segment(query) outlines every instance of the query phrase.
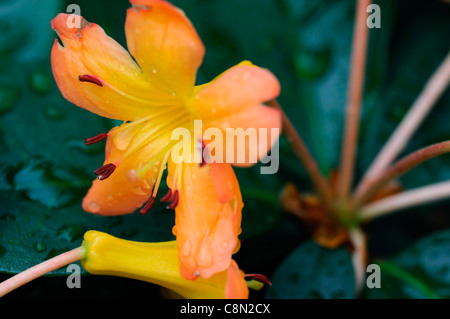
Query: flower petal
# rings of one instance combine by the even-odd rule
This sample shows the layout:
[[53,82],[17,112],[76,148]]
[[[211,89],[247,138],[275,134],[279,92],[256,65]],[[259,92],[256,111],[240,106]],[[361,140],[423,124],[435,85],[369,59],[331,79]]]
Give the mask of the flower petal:
[[205,53],[205,49],[195,29],[183,12],[166,1],[158,0],[131,0],[133,7],[128,9],[125,28],[128,48],[146,74],[156,74],[164,80],[169,90],[181,97],[187,97],[193,89],[197,70],[201,64]]
[[[51,55],[52,68],[55,80],[61,92],[66,99],[75,104],[92,112],[105,117],[122,120],[132,120],[145,116],[149,111],[177,103],[170,94],[165,94],[161,84],[146,77],[127,51],[115,41],[106,35],[103,29],[94,23],[90,23],[83,19],[79,28],[70,28],[68,22],[71,15],[67,14],[60,14],[52,20],[52,27],[60,37],[62,45],[55,39]],[[80,81],[79,76],[86,76],[84,82]]]
[[249,292],[248,287],[245,280],[242,272],[239,268],[236,262],[232,259],[232,263],[227,272],[228,276],[226,277],[228,278],[225,290],[225,299],[247,299]]
[[[105,164],[110,163],[118,163],[117,168],[107,179],[101,180],[96,179],[83,200],[82,206],[85,211],[101,215],[109,215],[109,216],[133,213],[136,209],[140,207],[150,198],[153,186],[158,176],[158,169],[149,168],[141,178],[137,175],[136,171],[151,159],[164,155],[164,149],[169,143],[170,135],[166,134],[161,136],[150,143],[139,146],[142,141],[143,132],[147,131],[151,123],[143,123],[126,130],[121,130],[117,127],[111,130],[108,134],[105,155]],[[134,147],[138,150],[129,156],[127,155]],[[155,162],[155,167],[158,167]]]
[[[256,163],[262,156],[266,155],[278,138],[281,130],[281,115],[279,111],[273,108],[262,105],[262,103],[276,98],[280,92],[280,86],[278,80],[270,71],[255,66],[248,62],[244,62],[231,68],[210,83],[197,87],[195,96],[188,102],[188,107],[194,119],[202,119],[206,128],[220,128],[221,135],[224,140],[223,147],[214,149],[213,156],[216,161],[230,163],[236,166],[250,166]],[[204,138],[208,147],[208,139]]]
[[180,272],[183,277],[189,279],[195,279],[197,275],[207,278],[228,268],[230,264],[232,255],[239,243],[238,236],[240,232],[241,212],[243,206],[241,194],[233,170],[228,170],[228,167],[224,167],[233,186],[233,198],[229,201],[222,203],[218,195],[212,178],[210,164],[201,167],[197,164],[175,164],[169,161],[169,176],[168,180],[169,186],[176,165],[182,165],[182,172],[179,203],[176,209],[175,229],[180,255]]

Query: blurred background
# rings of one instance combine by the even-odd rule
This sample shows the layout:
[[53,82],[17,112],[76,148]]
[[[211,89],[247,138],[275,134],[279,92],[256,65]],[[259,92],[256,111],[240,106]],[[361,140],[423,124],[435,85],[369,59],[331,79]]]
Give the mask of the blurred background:
[[[95,177],[93,171],[104,162],[104,143],[85,147],[84,139],[105,131],[117,123],[92,114],[67,102],[58,91],[51,72],[50,53],[55,36],[50,27],[50,20],[72,3],[80,6],[82,16],[104,28],[107,34],[126,47],[124,24],[129,1],[0,0],[0,280],[79,245],[86,230],[95,229],[123,238],[141,241],[161,241],[175,239],[171,233],[175,214],[159,204],[146,217],[136,213],[118,217],[102,217],[89,214],[81,210],[81,200]],[[206,56],[198,75],[199,84],[206,82],[244,59],[271,70],[281,82],[282,90],[279,101],[317,159],[324,174],[329,175],[338,166],[341,140],[355,6],[355,1],[345,0],[172,0],[173,4],[183,9],[196,28],[206,47]],[[260,175],[258,166],[248,169],[236,169],[244,199],[242,245],[235,258],[246,273],[262,273],[272,280],[273,286],[251,294],[251,298],[354,298],[354,277],[349,250],[343,247],[333,250],[322,248],[313,242],[308,227],[296,217],[283,210],[279,202],[279,191],[288,183],[293,183],[303,192],[311,192],[311,186],[302,167],[283,136],[280,140],[280,171],[273,175]],[[381,28],[370,30],[367,70],[356,177],[360,177],[420,92],[424,84],[450,50],[450,3],[436,0],[374,0],[381,7]],[[368,238],[369,262],[384,261],[387,265],[382,272],[382,289],[365,289],[358,298],[450,298],[450,200],[390,214],[364,227]],[[148,283],[108,276],[82,276],[82,289],[67,289],[65,268],[10,293],[6,298],[128,298],[137,299],[162,298],[160,288]],[[433,143],[450,140],[450,90],[446,91],[413,138],[405,153]],[[404,189],[450,179],[450,157],[445,155],[421,165],[400,179]]]

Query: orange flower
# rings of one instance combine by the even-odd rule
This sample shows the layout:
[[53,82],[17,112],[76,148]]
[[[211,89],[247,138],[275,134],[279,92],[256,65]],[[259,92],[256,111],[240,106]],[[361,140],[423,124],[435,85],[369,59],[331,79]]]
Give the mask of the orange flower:
[[[209,165],[173,161],[174,146],[179,146],[172,136],[175,129],[182,128],[194,133],[194,120],[202,120],[202,135],[206,128],[214,127],[224,131],[228,128],[281,128],[281,117],[278,110],[264,106],[262,103],[278,96],[281,87],[274,75],[267,70],[245,62],[231,68],[210,83],[195,86],[196,73],[203,59],[205,49],[193,26],[181,10],[162,0],[131,0],[132,7],[128,9],[125,28],[129,52],[105,34],[102,28],[83,19],[79,28],[70,28],[67,22],[69,15],[60,14],[52,20],[52,27],[60,38],[62,46],[56,39],[51,54],[53,75],[63,96],[74,104],[102,116],[123,121],[122,125],[85,141],[87,145],[107,138],[104,166],[95,171],[98,176],[83,201],[83,208],[89,212],[104,215],[116,215],[132,213],[140,206],[142,214],[148,213],[155,200],[163,172],[167,164],[169,193],[160,199],[169,203],[168,207],[176,211],[174,232],[179,246],[180,272],[184,278],[193,279],[199,276],[206,278],[229,268],[232,253],[237,246],[243,204],[237,180],[229,163],[214,162]],[[277,139],[279,134],[269,134],[267,138],[259,138],[257,143],[247,145],[236,150],[248,154],[265,154]],[[189,155],[202,155],[202,147],[198,147],[199,136],[181,144],[191,150]],[[254,165],[247,156],[244,162],[232,164],[243,166]],[[215,158],[226,157],[218,150]]]

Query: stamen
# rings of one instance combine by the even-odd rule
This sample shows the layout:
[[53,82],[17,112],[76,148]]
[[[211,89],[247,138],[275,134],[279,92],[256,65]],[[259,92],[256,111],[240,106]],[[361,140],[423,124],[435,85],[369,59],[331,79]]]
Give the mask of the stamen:
[[179,200],[179,194],[178,190],[175,190],[175,191],[172,197],[171,202],[168,206],[167,208],[170,209],[175,209],[177,207]]
[[266,284],[270,286],[272,285],[270,280],[265,276],[260,274],[247,274],[243,277],[247,278],[251,278],[250,279],[258,281]]
[[91,145],[103,140],[107,138],[107,133],[102,133],[93,137],[85,139],[85,144],[87,145]]
[[108,163],[110,164],[107,164],[94,171],[95,174],[98,175],[98,179],[101,180],[103,180],[107,178],[113,173],[116,168],[116,165],[112,163]]
[[102,82],[98,77],[91,75],[85,74],[83,75],[79,75],[78,77],[79,81],[84,82],[88,82],[93,83],[101,87],[103,86]]
[[140,212],[141,215],[146,215],[152,207],[155,202],[155,197],[152,196],[141,209]]
[[162,162],[161,163],[157,178],[156,183],[154,187],[152,196],[155,197],[156,197],[160,184],[162,177],[162,175],[165,169],[169,154],[171,153],[170,149],[169,151],[167,151]]
[[167,193],[160,199],[160,202],[169,202],[171,200],[172,196],[172,191],[170,188]]

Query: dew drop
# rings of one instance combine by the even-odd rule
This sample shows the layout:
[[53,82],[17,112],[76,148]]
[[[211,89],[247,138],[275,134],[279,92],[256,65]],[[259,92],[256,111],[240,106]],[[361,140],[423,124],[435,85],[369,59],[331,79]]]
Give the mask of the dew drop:
[[136,207],[140,207],[144,204],[143,203],[142,201],[136,201],[135,205],[136,203]]
[[157,166],[153,166],[153,170],[154,172],[158,172],[158,170]]
[[137,174],[136,170],[132,169],[128,171],[127,171],[126,175],[129,181],[133,183],[137,182],[139,180],[139,176]]
[[100,207],[98,203],[94,202],[90,202],[88,206],[88,210],[93,213],[96,213],[100,211]]
[[185,255],[185,257],[190,255],[190,247],[189,242],[185,242],[185,244],[184,244],[181,252],[184,257]]
[[34,91],[41,94],[48,93],[51,88],[52,83],[52,79],[51,78],[47,72],[39,71],[38,72],[34,72],[31,76],[29,80],[31,87]]
[[242,85],[246,84],[247,80],[251,77],[251,73],[249,72],[244,72],[244,74],[242,74],[241,80],[241,84],[244,84]]
[[38,252],[42,252],[46,250],[47,247],[46,246],[43,242],[36,242],[35,244],[34,242],[33,249]]
[[121,72],[125,71],[125,66],[122,64],[120,64],[119,67],[119,69]]
[[135,194],[140,195],[145,195],[148,193],[140,186],[136,186],[138,187],[134,187],[132,190]]
[[53,105],[47,105],[44,110],[44,114],[47,118],[52,119],[60,119],[64,118],[64,114],[57,106]]
[[229,244],[228,243],[227,241],[224,241],[221,245],[222,248],[225,249],[227,248]]
[[114,197],[112,194],[108,194],[107,197],[107,199],[111,201],[112,199],[113,201]]
[[[143,187],[147,190],[149,190],[151,187],[151,185],[146,178],[145,180],[144,178],[143,183]],[[155,183],[155,178],[152,178],[152,183]]]
[[173,235],[176,236],[177,236],[177,230],[176,226],[173,226],[172,231]]
[[82,238],[86,230],[83,226],[79,225],[67,225],[59,228],[57,232],[57,237],[65,239],[70,242],[77,240]]
[[12,108],[19,95],[20,91],[19,88],[13,87],[0,87],[0,113],[6,112]]

